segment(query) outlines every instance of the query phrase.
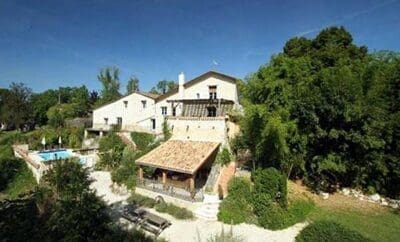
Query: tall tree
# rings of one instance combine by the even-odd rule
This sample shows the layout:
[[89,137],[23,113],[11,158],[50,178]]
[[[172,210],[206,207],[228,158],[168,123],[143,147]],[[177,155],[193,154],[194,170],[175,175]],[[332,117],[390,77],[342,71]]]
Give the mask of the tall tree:
[[32,90],[26,86],[22,83],[13,83],[10,85],[9,92],[5,93],[2,101],[3,103],[2,111],[0,114],[0,120],[3,120],[9,127],[13,127],[21,129],[25,127],[26,128],[31,128],[33,124],[33,117],[31,101],[32,101]]
[[366,47],[354,45],[352,35],[342,27],[333,27],[322,30],[314,39],[295,38],[288,41],[280,54],[274,55],[268,64],[261,66],[259,70],[250,77],[244,90],[245,117],[242,124],[243,139],[251,151],[256,162],[262,166],[272,166],[283,169],[288,173],[293,169],[297,175],[303,174],[309,184],[318,189],[333,189],[339,185],[362,187],[371,191],[375,190],[393,196],[400,196],[400,190],[392,185],[400,181],[400,164],[397,140],[399,136],[398,120],[399,100],[399,74],[398,55],[391,53],[368,54]]
[[152,88],[150,92],[156,94],[164,94],[169,91],[172,90],[177,87],[177,85],[174,81],[166,80],[162,80],[158,82],[156,86]]
[[137,77],[132,77],[128,80],[127,87],[127,94],[131,94],[131,93],[139,91],[139,81]]
[[40,93],[36,93],[32,95],[32,105],[35,123],[36,124],[41,126],[47,124],[48,119],[46,114],[49,108],[57,104],[58,102],[58,93],[56,90],[50,89]]
[[99,75],[97,76],[98,80],[102,83],[101,98],[98,104],[102,104],[115,100],[121,96],[119,92],[120,84],[119,78],[119,74],[120,72],[118,68],[114,67],[106,67],[101,70]]

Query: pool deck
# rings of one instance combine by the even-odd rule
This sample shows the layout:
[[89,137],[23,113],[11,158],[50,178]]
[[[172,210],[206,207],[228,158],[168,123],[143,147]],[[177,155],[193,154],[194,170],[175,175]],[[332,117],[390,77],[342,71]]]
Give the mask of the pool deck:
[[[44,158],[39,155],[40,151],[29,151],[29,149],[28,145],[13,145],[14,154],[15,156],[24,160],[28,166],[28,167],[32,172],[38,184],[41,178],[50,167],[49,165],[51,161],[52,160],[48,160],[42,159]],[[75,157],[82,158],[84,157],[86,163],[88,160],[88,156],[83,156],[77,153],[73,152],[73,150],[71,149],[63,149],[63,151],[67,151],[71,156],[69,158]],[[94,163],[94,159],[90,159],[90,164],[85,164],[85,166],[87,165],[91,165]],[[51,151],[51,150],[47,152],[56,152],[55,150]]]

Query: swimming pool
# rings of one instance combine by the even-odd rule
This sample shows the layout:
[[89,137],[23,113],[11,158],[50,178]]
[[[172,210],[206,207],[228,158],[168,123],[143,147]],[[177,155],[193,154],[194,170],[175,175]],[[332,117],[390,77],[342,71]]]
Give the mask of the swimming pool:
[[45,161],[47,161],[59,159],[67,159],[73,156],[72,155],[72,154],[66,150],[58,150],[58,151],[40,152],[37,154]]

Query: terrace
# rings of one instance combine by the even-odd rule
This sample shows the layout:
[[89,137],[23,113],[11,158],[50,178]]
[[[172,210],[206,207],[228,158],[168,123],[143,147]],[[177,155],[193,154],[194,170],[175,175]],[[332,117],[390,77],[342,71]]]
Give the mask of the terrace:
[[[139,167],[139,179],[137,185],[143,188],[160,193],[191,201],[203,201],[202,189],[209,175],[211,165],[218,151],[219,143],[210,142],[190,141],[170,140],[138,159],[136,163]],[[148,167],[154,170],[151,174],[144,174],[144,167]]]

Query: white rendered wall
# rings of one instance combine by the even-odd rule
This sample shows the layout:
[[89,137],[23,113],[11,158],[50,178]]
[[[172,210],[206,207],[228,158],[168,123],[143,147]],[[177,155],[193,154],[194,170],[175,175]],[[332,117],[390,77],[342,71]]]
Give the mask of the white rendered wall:
[[[114,102],[101,107],[93,111],[93,128],[102,128],[106,129],[111,127],[110,126],[117,123],[117,118],[120,117],[122,118],[122,130],[134,130],[135,127],[138,126],[145,129],[151,129],[151,121],[150,119],[154,116],[155,108],[154,100],[152,99],[136,93],[133,93]],[[144,109],[142,101],[146,101],[146,106]],[[108,125],[105,124],[105,118],[108,118]],[[124,101],[128,102],[126,107]]]

